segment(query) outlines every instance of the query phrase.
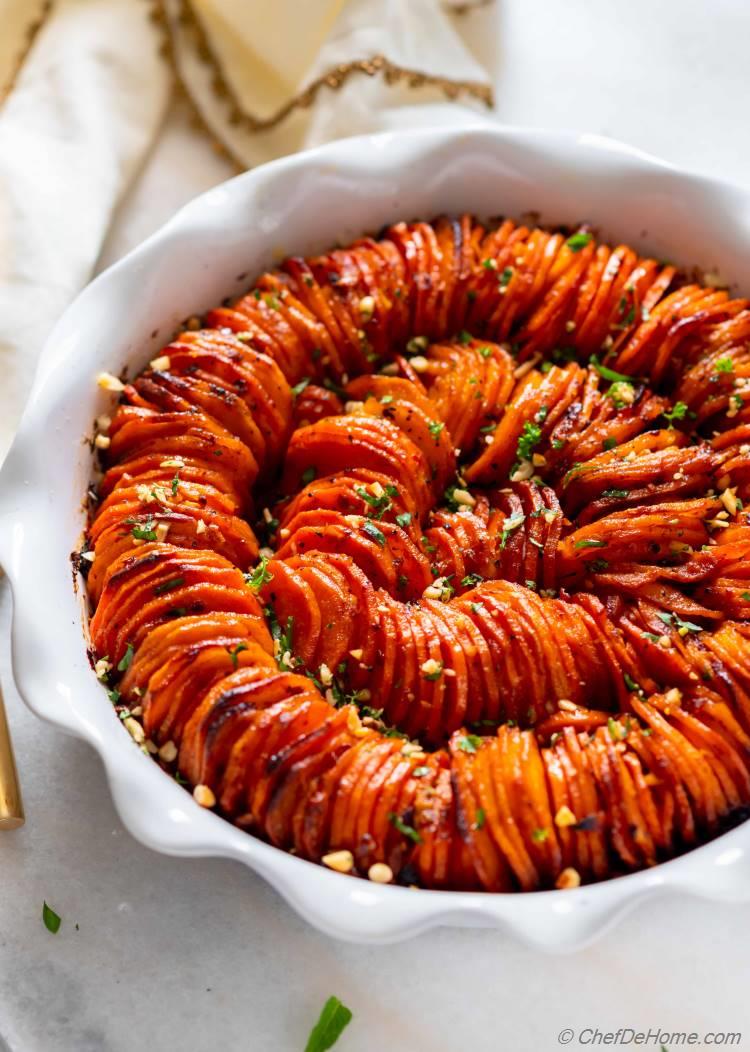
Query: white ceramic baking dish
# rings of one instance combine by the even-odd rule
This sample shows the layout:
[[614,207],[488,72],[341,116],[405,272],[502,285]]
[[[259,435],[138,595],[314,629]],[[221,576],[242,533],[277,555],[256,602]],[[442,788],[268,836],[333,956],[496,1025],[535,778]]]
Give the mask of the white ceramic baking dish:
[[337,937],[373,942],[399,939],[438,924],[497,927],[545,949],[570,949],[592,939],[635,903],[658,892],[686,892],[716,900],[750,899],[750,823],[680,858],[643,872],[574,890],[511,895],[414,890],[345,877],[278,851],[197,806],[191,796],[132,744],[89,666],[84,645],[84,599],[74,592],[69,557],[85,525],[82,500],[93,466],[85,436],[109,401],[94,382],[98,371],[139,370],[169,338],[179,321],[246,287],[252,277],[286,253],[308,253],[377,229],[386,221],[469,210],[483,216],[537,212],[544,223],[592,222],[606,238],[620,239],[654,255],[719,273],[750,292],[750,192],[679,171],[623,145],[596,137],[483,127],[467,130],[438,129],[349,139],[261,167],[208,192],[180,211],[162,230],[91,284],[65,313],[47,343],[19,433],[0,476],[0,560],[11,582],[14,600],[13,657],[17,688],[34,713],[92,744],[101,756],[121,819],[133,835],[156,850],[176,855],[232,857],[247,864],[269,881],[308,921]]

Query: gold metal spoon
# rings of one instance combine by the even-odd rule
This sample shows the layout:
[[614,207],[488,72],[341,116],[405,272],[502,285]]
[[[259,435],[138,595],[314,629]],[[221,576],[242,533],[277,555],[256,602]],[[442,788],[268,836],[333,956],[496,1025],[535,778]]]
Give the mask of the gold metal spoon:
[[20,828],[25,823],[25,816],[18,778],[2,692],[0,688],[0,831]]

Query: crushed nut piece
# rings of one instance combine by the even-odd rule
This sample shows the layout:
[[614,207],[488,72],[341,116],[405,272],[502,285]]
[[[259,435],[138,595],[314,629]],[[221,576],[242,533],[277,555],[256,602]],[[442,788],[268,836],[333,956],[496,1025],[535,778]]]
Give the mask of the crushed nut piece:
[[174,742],[171,739],[159,748],[158,753],[160,759],[166,763],[170,763],[174,761],[179,753]]
[[337,850],[329,853],[323,856],[321,860],[322,864],[340,873],[347,873],[351,872],[354,866],[354,859],[351,851],[347,850]]
[[368,878],[373,882],[383,884],[390,883],[393,879],[393,871],[386,863],[375,863],[368,869]]
[[556,888],[563,890],[575,888],[579,887],[581,883],[581,878],[579,872],[572,867],[566,867],[559,875],[555,883]]
[[130,734],[134,741],[138,744],[142,744],[145,739],[145,733],[141,724],[130,715],[123,720],[123,724]]
[[208,785],[200,784],[194,787],[193,792],[193,796],[195,800],[201,807],[208,808],[213,808],[216,804],[216,798],[214,793]]
[[575,825],[577,822],[577,818],[571,809],[566,805],[562,805],[555,814],[554,820],[556,825],[561,828],[565,828]]

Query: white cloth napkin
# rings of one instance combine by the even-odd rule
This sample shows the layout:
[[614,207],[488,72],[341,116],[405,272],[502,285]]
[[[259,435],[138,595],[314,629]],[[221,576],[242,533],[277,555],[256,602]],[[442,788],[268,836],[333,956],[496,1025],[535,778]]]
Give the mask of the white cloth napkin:
[[58,316],[91,276],[115,208],[157,134],[175,85],[186,93],[208,135],[243,168],[340,136],[413,125],[475,119],[491,100],[488,74],[461,37],[467,19],[487,18],[489,9],[479,0],[480,12],[459,14],[435,0],[213,0],[0,0],[0,100],[4,85],[8,94],[0,111],[0,458],[7,451],[31,382],[38,353]]

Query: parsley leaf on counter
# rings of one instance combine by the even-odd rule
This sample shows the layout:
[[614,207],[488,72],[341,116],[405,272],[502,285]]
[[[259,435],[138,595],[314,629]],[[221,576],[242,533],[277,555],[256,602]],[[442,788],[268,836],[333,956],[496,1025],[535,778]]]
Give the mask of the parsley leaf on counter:
[[330,996],[326,1002],[316,1023],[311,1032],[305,1047],[305,1052],[326,1052],[334,1046],[343,1031],[352,1019],[352,1012],[336,996]]
[[61,917],[44,901],[43,905],[42,918],[46,928],[52,933],[55,934],[58,932],[61,925]]

